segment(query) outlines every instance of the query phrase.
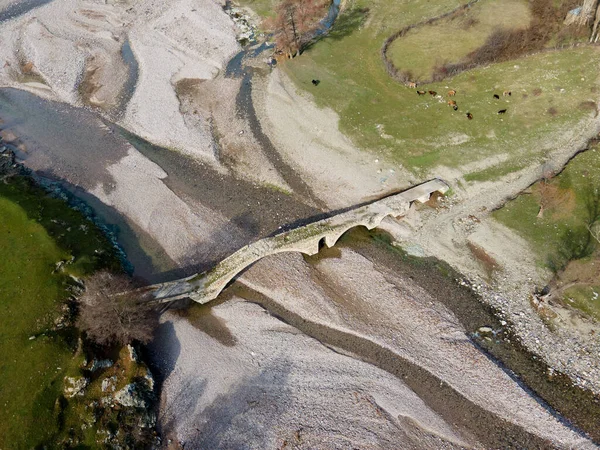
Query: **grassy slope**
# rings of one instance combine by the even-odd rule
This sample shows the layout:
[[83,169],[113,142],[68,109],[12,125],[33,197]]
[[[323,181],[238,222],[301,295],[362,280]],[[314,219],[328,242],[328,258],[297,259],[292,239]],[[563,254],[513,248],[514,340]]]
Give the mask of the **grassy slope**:
[[[539,183],[533,186],[531,193],[521,195],[493,214],[495,219],[516,231],[528,241],[538,256],[539,264],[545,266],[565,244],[565,234],[570,230],[581,230],[584,226],[584,219],[587,215],[586,203],[591,187],[600,188],[600,149],[594,149],[579,155],[571,161],[562,173],[548,182],[548,186],[544,187]],[[581,283],[566,291],[565,296],[572,299],[575,306],[600,320],[600,299],[594,299],[594,292],[600,293],[600,256],[596,251],[595,255],[570,264],[561,275],[565,282],[577,281]],[[545,198],[546,204],[542,218],[537,217],[542,199]]]
[[263,17],[269,17],[273,15],[273,11],[276,0],[235,0],[234,3],[241,6],[245,6],[250,8],[260,16]]
[[46,231],[37,223],[27,218],[25,211],[17,205],[0,197],[0,251],[3,256],[0,260],[0,299],[0,314],[3,319],[0,328],[0,355],[2,353],[0,399],[2,406],[0,417],[0,447],[5,448],[31,447],[48,438],[56,428],[56,419],[53,414],[54,403],[60,392],[62,380],[71,364],[71,353],[64,343],[52,337],[40,337],[30,342],[29,337],[44,331],[51,325],[52,318],[57,316],[57,301],[65,296],[65,287],[61,276],[53,275],[54,264],[69,255],[58,248]]
[[[80,276],[101,264],[106,264],[110,259],[107,251],[102,252],[107,258],[99,257],[94,250],[106,249],[106,243],[98,232],[77,213],[58,200],[48,198],[39,190],[30,186],[22,179],[13,184],[0,184],[0,318],[0,380],[0,448],[31,448],[52,437],[58,431],[58,409],[56,403],[61,391],[64,376],[78,373],[80,358],[74,357],[73,348],[67,344],[68,340],[52,331],[54,320],[60,316],[60,307],[68,295],[66,273],[53,273],[57,262],[75,256],[77,260],[68,268]],[[37,336],[33,341],[30,336]]]
[[424,79],[431,79],[434,65],[450,62],[457,62],[471,52],[483,45],[488,36],[497,28],[515,29],[526,28],[529,24],[531,16],[526,0],[489,0],[475,5],[457,17],[444,19],[432,25],[422,27],[412,30],[406,35],[394,41],[389,50],[389,55],[396,66],[400,68],[410,68],[415,80]]
[[[423,0],[405,0],[390,2],[386,0],[349,0],[345,12],[340,16],[333,32],[299,57],[284,63],[283,68],[299,87],[311,92],[319,105],[333,108],[340,116],[340,128],[361,148],[386,156],[423,176],[435,171],[435,166],[444,165],[468,172],[478,172],[474,178],[488,179],[519,168],[540,158],[563,129],[573,127],[589,113],[578,109],[579,103],[594,97],[591,91],[596,86],[598,49],[582,48],[538,55],[467,72],[442,83],[425,87],[445,94],[448,86],[458,90],[457,100],[460,110],[454,114],[447,105],[428,96],[419,98],[414,92],[389,78],[379,54],[384,40],[395,31],[405,26],[450,10],[463,3],[457,0],[446,0],[433,3]],[[506,154],[502,165],[485,172],[486,163],[476,163],[497,154]],[[508,89],[516,93],[509,100],[493,101],[492,94]],[[495,113],[504,106],[510,109],[502,119]],[[318,87],[313,87],[310,81],[316,77],[322,81]],[[469,122],[464,115],[469,110],[476,117]],[[554,117],[547,112],[552,106],[558,111]],[[532,95],[535,88],[542,88],[541,96]],[[370,8],[366,15],[360,12],[360,8]]]

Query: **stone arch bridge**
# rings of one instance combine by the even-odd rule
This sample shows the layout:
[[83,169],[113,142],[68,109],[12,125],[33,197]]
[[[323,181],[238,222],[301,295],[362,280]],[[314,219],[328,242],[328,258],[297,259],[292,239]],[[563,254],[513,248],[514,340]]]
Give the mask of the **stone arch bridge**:
[[354,227],[363,226],[370,230],[380,225],[383,219],[388,216],[398,217],[406,214],[413,202],[426,202],[434,192],[445,193],[449,188],[442,180],[435,179],[401,192],[344,212],[252,243],[242,248],[220,262],[213,268],[205,272],[175,281],[148,286],[144,290],[149,291],[156,302],[168,302],[180,299],[189,298],[199,303],[203,304],[215,299],[228,284],[242,271],[263,257],[284,252],[299,252],[309,255],[317,254],[323,243],[331,248],[345,232]]

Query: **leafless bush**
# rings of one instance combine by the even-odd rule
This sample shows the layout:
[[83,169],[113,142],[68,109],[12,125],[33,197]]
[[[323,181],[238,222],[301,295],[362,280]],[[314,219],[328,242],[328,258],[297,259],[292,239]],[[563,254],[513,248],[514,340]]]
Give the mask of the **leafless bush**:
[[86,282],[86,289],[79,299],[80,307],[79,317],[77,323],[78,327],[87,333],[88,337],[99,345],[106,345],[117,344],[124,345],[136,341],[147,343],[151,340],[158,323],[158,313],[142,294],[134,290],[134,286],[130,278],[124,275],[102,271],[91,276]]

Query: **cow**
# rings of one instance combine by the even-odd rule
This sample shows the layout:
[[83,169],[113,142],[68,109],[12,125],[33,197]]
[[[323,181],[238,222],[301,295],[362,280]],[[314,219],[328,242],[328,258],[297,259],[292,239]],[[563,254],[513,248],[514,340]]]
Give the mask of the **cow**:
[[499,110],[498,113],[499,114],[505,114],[507,111],[507,109],[501,109],[503,110]]
[[507,90],[503,92],[503,96],[511,96],[512,94],[512,92]]
[[456,111],[458,110],[458,106],[456,105],[457,104],[453,105],[453,110]]
[[453,107],[457,105],[456,101],[452,100],[450,100],[446,103],[448,103],[448,105]]
[[448,97],[449,96],[451,97],[456,95],[456,90],[453,89],[453,90],[448,91],[447,95],[448,93]]
[[469,112],[468,113],[467,111],[466,116],[468,119],[468,120],[472,120],[473,119],[473,115]]
[[409,88],[416,89],[417,85],[417,83],[415,82],[409,82],[408,85]]
[[320,84],[320,80],[316,79],[314,79],[313,78],[312,83],[314,86],[318,86]]
[[495,99],[500,99],[499,95],[498,94],[494,94],[493,97]]
[[426,93],[426,91],[424,91],[418,90],[417,93],[419,96],[425,95]]
[[429,90],[428,93],[434,97],[437,95],[437,92],[432,90]]

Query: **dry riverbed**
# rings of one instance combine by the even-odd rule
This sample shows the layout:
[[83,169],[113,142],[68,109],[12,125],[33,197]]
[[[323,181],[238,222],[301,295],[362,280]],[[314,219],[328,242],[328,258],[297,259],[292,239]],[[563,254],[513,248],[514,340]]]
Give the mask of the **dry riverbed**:
[[[476,281],[486,301],[505,315],[497,320],[479,300],[462,296],[454,280],[433,285],[405,270],[384,249],[371,247],[359,236],[339,250],[311,259],[285,254],[260,261],[241,277],[213,308],[167,312],[151,353],[163,379],[161,428],[170,440],[195,447],[310,448],[320,445],[341,448],[437,448],[527,446],[537,447],[590,448],[594,446],[485,352],[486,341],[517,336],[547,362],[600,393],[598,354],[584,353],[598,343],[582,340],[568,330],[551,333],[532,310],[526,296],[539,280],[518,266],[492,292],[482,280],[480,267],[469,253],[466,240],[499,242],[507,236],[504,231],[468,224],[536,180],[536,174],[526,170],[506,181],[482,183],[434,209],[412,210],[402,222],[389,219],[385,228],[415,254],[438,256]],[[55,182],[88,203],[116,235],[139,277],[155,282],[202,271],[245,244],[333,210],[349,206],[408,186],[420,180],[380,156],[364,153],[339,131],[336,113],[316,107],[309,95],[300,92],[280,70],[268,67],[254,46],[241,53],[234,25],[219,3],[212,0],[99,4],[80,0],[31,4],[32,9],[10,10],[11,4],[1,3],[0,86],[0,129],[15,136],[20,159],[39,176]],[[565,395],[554,398],[531,380],[527,383],[588,431],[594,428],[564,407]],[[568,135],[552,159],[560,166],[583,143]],[[590,120],[581,136],[597,133],[598,122]],[[589,397],[572,401],[584,412]],[[510,354],[489,351],[510,363]]]

